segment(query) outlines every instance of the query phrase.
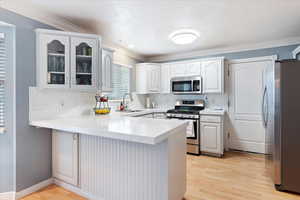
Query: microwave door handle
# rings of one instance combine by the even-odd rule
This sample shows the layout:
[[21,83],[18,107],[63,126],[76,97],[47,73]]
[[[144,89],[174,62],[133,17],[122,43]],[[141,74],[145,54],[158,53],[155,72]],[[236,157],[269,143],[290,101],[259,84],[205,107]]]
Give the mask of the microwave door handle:
[[[192,80],[191,83],[191,91],[193,92],[197,91],[197,88],[194,84],[194,80]],[[194,89],[194,87],[195,87],[195,88]]]
[[203,91],[203,78],[204,77],[200,76],[200,84],[199,89],[200,87],[200,92],[202,95]]

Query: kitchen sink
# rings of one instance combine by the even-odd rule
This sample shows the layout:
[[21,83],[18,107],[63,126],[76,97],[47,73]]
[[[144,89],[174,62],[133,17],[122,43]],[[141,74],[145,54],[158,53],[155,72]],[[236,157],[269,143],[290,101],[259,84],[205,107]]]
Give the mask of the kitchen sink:
[[144,111],[142,110],[138,110],[129,109],[121,111],[119,110],[115,110],[118,112],[128,113],[139,112]]
[[161,119],[168,119],[165,112],[152,112],[154,113],[150,113],[133,116],[136,117],[142,117],[146,118]]

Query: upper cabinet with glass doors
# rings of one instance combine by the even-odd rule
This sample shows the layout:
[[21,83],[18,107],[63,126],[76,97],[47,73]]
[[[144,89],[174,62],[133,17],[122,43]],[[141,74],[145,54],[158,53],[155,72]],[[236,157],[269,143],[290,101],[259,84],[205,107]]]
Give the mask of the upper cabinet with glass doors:
[[97,84],[101,78],[101,73],[99,69],[101,66],[101,54],[99,54],[99,49],[101,49],[101,41],[100,36],[96,35],[87,34],[71,33],[67,32],[38,29],[36,30],[37,36],[37,86],[44,88],[65,88],[89,90],[95,90],[99,89]]

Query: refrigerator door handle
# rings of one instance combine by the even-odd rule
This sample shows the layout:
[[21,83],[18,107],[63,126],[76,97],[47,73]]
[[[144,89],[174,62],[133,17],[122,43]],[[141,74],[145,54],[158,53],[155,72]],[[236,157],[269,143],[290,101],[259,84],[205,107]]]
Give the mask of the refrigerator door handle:
[[269,126],[268,125],[269,115],[269,108],[268,95],[268,91],[266,86],[266,92],[265,99],[266,105],[265,120],[265,127]]
[[261,107],[262,111],[262,116],[263,126],[266,127],[266,123],[265,118],[266,118],[265,113],[265,98],[267,89],[265,85],[264,89],[262,103],[262,109]]

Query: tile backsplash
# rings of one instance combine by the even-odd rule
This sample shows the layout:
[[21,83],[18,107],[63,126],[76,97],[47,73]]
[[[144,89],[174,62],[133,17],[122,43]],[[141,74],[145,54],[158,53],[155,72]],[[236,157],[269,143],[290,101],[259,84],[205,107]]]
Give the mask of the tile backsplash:
[[[95,105],[95,92],[82,92],[63,89],[42,89],[35,87],[29,87],[29,120],[40,120],[53,119],[59,117],[72,117],[82,115],[90,115]],[[133,94],[133,102],[129,106],[134,109],[139,109],[144,108],[145,104],[145,97],[140,95]],[[120,104],[120,101],[109,101],[110,107],[115,111]]]
[[225,109],[226,107],[227,97],[224,93],[224,95],[217,94],[199,95],[183,95],[163,94],[150,94],[149,96],[151,101],[154,101],[156,104],[158,109],[159,108],[171,108],[175,106],[176,100],[193,100],[204,99],[206,103],[206,107],[209,108],[213,109],[214,108],[220,108],[220,107]]
[[[95,105],[95,93],[91,92],[82,92],[69,90],[53,89],[40,89],[32,86],[29,90],[29,120],[38,120],[53,119],[59,117],[72,117],[82,115],[87,115],[91,114],[92,110]],[[149,97],[151,102],[155,102],[156,108],[169,109],[173,108],[175,104],[176,100],[186,99],[191,100],[204,99],[206,102],[206,108],[214,108],[219,107],[226,109],[226,103],[227,99],[226,95],[215,94],[203,95],[184,95],[162,94],[138,95],[133,92],[133,101],[128,105],[132,109],[138,109],[145,108],[146,104],[146,98]],[[115,111],[120,104],[120,101],[110,101],[109,103],[111,108]]]
[[29,120],[35,120],[52,119],[59,116],[67,114],[69,112],[73,112],[76,107],[76,113],[79,115],[84,113],[90,106],[94,104],[94,98],[95,94],[93,93],[74,92],[65,90],[53,89],[41,89],[34,87],[29,87]]

